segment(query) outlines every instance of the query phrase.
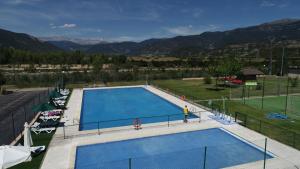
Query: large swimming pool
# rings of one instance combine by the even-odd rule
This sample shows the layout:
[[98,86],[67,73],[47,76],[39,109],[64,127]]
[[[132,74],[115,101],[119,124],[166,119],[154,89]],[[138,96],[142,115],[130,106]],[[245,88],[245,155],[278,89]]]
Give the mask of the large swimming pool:
[[[210,129],[174,134],[158,136],[114,142],[90,145],[77,147],[76,154],[76,161],[75,168],[78,169],[92,168],[115,169],[125,169],[129,168],[134,169],[180,169],[184,168],[191,169],[199,169],[204,167],[205,146],[207,146],[206,153],[206,168],[213,169],[228,167],[257,161],[264,159],[264,152],[234,136],[223,129],[215,128]],[[266,159],[272,158],[273,157],[267,154]]]
[[[149,123],[168,121],[183,119],[182,108],[177,106],[158,96],[142,87],[130,87],[128,88],[120,88],[100,89],[84,90],[82,104],[80,123],[80,130],[87,130],[101,128],[105,128],[121,126],[133,125],[133,118],[140,118],[142,124]],[[191,113],[190,118],[196,118],[196,116]]]

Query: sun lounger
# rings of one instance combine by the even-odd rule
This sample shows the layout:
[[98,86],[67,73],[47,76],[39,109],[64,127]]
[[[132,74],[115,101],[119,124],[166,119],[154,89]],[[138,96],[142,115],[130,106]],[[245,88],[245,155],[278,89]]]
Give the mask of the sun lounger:
[[40,122],[36,122],[30,127],[37,128],[46,128],[55,127],[59,125],[59,122],[57,121],[45,121],[47,122],[38,123]]
[[49,111],[45,112],[41,112],[41,115],[46,116],[58,116],[62,114],[62,112],[60,111]]
[[66,107],[64,105],[60,105],[55,102],[52,101],[51,104],[53,105],[58,109],[64,109]]
[[67,102],[64,100],[54,100],[54,102],[59,103],[65,104],[63,103]]
[[36,122],[30,127],[35,128],[39,128],[39,125],[42,123]]
[[61,116],[40,116],[40,119],[46,122],[46,121],[51,120],[56,121],[61,118],[59,117]]
[[67,96],[71,93],[68,91],[60,91],[60,94],[64,96]]
[[52,109],[54,110],[43,111],[46,113],[51,112],[55,112],[62,113],[64,111],[61,109]]
[[70,92],[70,90],[68,89],[60,89],[60,92]]
[[45,132],[49,134],[50,133],[55,130],[57,129],[53,127],[51,128],[31,128],[31,132],[32,131],[36,134],[41,134],[39,133]]
[[64,106],[65,104],[65,102],[53,101],[55,103],[61,106]]
[[61,96],[63,97],[52,98],[55,100],[66,100],[68,96]]
[[56,108],[59,108],[64,107],[64,104],[60,104],[54,101],[52,101],[52,102]]
[[46,147],[44,146],[37,146],[33,147],[30,147],[30,149],[31,153],[36,154],[38,154],[44,151],[45,151]]

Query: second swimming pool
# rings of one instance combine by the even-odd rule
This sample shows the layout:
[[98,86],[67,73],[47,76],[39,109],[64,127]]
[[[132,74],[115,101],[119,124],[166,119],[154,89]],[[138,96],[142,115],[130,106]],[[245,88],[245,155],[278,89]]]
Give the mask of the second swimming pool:
[[[140,118],[142,123],[149,123],[178,120],[183,119],[182,108],[179,107],[162,98],[147,90],[142,87],[132,87],[128,88],[118,88],[102,89],[84,90],[83,97],[81,114],[80,123],[80,130],[88,130],[100,128],[107,128],[112,127],[132,125],[134,118]],[[198,117],[192,114],[191,113],[189,118],[195,118]]]
[[263,160],[266,154],[266,159],[272,158],[272,156],[264,153],[263,151],[231,134],[227,130],[216,128],[189,132],[150,137],[129,140],[89,145],[77,147],[75,168],[78,169],[92,168],[115,169],[124,169],[128,168],[135,169],[197,169],[204,168],[211,169],[215,169],[233,166]]

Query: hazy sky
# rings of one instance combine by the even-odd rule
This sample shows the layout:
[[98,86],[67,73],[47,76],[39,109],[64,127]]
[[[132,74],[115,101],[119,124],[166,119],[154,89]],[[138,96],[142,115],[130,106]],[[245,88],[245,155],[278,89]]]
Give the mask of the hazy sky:
[[0,28],[7,29],[13,31],[27,33],[38,37],[61,36],[76,38],[80,38],[103,39],[109,41],[120,41],[131,40],[138,41],[150,38],[170,37],[180,35],[200,34],[205,31],[211,31],[226,30],[239,27],[253,25],[278,19],[287,18],[300,18],[300,0],[0,0]]

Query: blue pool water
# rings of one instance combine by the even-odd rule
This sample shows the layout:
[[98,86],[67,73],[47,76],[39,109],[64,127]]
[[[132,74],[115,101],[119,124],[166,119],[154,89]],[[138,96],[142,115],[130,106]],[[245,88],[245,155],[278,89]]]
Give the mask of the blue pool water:
[[[180,169],[185,168],[192,169],[203,168],[204,162],[204,157],[205,147],[207,145],[206,168],[214,169],[232,166],[256,161],[264,159],[264,153],[260,150],[244,142],[219,128],[218,128],[166,135],[128,140],[83,146],[77,147],[75,169],[83,169],[87,168],[91,169],[95,168],[102,169],[125,169],[129,168],[129,158],[131,158],[131,169]],[[273,156],[267,155],[267,159]]]
[[[161,122],[171,120],[176,120],[183,119],[183,114],[181,108],[175,105],[156,95],[141,87],[135,87],[133,88],[122,88],[106,89],[86,90],[84,91],[82,107],[81,114],[81,120],[80,130],[87,130],[101,128],[115,127],[120,126],[133,125],[133,118],[140,118],[143,125],[145,123]],[[196,116],[191,114],[189,118],[195,118]]]

